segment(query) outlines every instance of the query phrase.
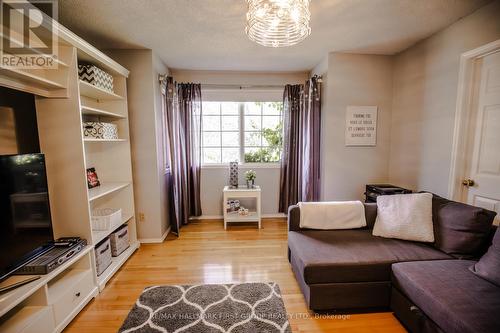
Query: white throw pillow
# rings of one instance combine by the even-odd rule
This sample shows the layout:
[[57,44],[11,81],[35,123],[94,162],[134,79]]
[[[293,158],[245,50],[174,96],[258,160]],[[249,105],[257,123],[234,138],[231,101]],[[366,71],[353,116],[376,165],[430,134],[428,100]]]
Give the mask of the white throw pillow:
[[418,193],[416,194],[406,194],[381,196],[377,197],[377,216],[373,231],[373,235],[388,238],[394,238],[413,241],[430,242],[434,242],[434,237],[432,215],[432,193]]
[[359,201],[346,201],[344,202],[299,202],[298,204],[300,208],[300,228],[317,229],[324,230],[351,229],[365,227],[366,225],[365,210],[363,203]]

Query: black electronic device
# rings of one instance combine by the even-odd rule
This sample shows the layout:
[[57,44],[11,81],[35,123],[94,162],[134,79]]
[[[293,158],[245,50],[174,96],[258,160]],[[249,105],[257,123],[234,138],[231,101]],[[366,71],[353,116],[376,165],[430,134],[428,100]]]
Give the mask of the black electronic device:
[[28,275],[47,274],[63,264],[83,250],[87,243],[85,239],[75,238],[61,238],[51,243],[51,249],[20,267],[14,274],[19,275]]
[[377,200],[377,196],[381,195],[408,194],[413,192],[412,191],[404,188],[389,184],[370,184],[366,185],[365,202],[370,203],[375,203]]

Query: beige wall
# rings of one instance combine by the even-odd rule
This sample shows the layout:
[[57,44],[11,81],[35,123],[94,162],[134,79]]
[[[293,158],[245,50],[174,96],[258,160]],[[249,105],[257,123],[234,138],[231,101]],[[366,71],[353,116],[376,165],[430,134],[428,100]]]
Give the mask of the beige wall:
[[[278,73],[239,72],[223,71],[194,71],[172,70],[171,74],[177,82],[198,82],[208,84],[262,85],[279,85],[304,83],[308,78],[309,74],[305,72]],[[202,168],[201,177],[201,201],[203,216],[213,217],[222,215],[222,188],[229,183],[228,165],[217,167],[212,166]],[[259,90],[251,89],[238,90],[204,89],[202,93],[203,100],[224,101],[282,101],[283,88]],[[268,215],[278,215],[279,185],[280,169],[275,167],[259,167],[254,169],[257,174],[256,184],[262,186],[262,213]],[[244,173],[249,167],[241,166],[239,174],[240,183],[244,184]]]
[[398,54],[394,60],[394,93],[391,137],[390,182],[418,190],[428,190],[444,196],[448,195],[449,176],[457,94],[460,56],[463,52],[473,49],[500,38],[500,1],[495,1],[464,18],[442,31]]
[[[392,60],[390,56],[331,53],[326,64],[326,60],[313,70],[313,74],[323,74],[322,99],[322,137],[321,174],[322,200],[362,200],[365,184],[385,182],[388,180],[392,94]],[[373,147],[345,147],[345,117],[347,105],[378,106],[377,146]]]
[[[161,132],[161,97],[158,80],[158,74],[168,72],[168,68],[155,56],[151,50],[111,50],[109,52],[113,58],[125,67],[130,70],[130,74],[127,85],[131,139],[132,161],[134,184],[134,194],[137,218],[138,238],[143,242],[159,242],[164,237],[169,226],[166,194],[166,178],[162,151]],[[143,212],[145,221],[140,221],[139,216]]]

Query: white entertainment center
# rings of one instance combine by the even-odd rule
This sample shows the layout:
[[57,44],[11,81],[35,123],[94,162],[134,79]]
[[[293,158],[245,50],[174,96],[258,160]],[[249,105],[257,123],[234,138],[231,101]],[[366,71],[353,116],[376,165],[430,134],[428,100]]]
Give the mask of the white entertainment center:
[[[55,21],[54,32],[57,36],[57,46],[58,50],[57,69],[17,69],[0,65],[0,86],[34,94],[40,146],[41,151],[45,156],[54,239],[62,237],[80,237],[87,240],[88,245],[83,250],[53,271],[29,283],[7,292],[0,293],[0,333],[38,333],[61,332],[85,306],[105,288],[106,284],[140,246],[137,238],[133,191],[126,81],[129,74],[128,70]],[[102,274],[97,275],[94,247],[122,225],[127,225],[131,246],[112,260],[111,264]],[[84,117],[93,116],[117,125],[120,137],[113,140],[84,138],[82,126]],[[80,80],[78,74],[78,62],[90,63],[113,75],[114,93],[107,91]],[[114,207],[122,209],[122,219],[107,231],[92,231],[91,213],[93,209]],[[87,188],[86,169],[96,167],[102,186],[90,190]],[[19,40],[11,36],[11,43],[23,43]],[[20,277],[10,277],[14,283]]]
[[[94,277],[92,246],[87,246],[70,260],[47,275],[42,275],[39,279],[5,293],[0,293],[0,316],[2,320],[0,326],[0,332],[5,333],[17,332],[30,333],[61,332],[82,309],[87,303],[99,293]],[[17,278],[25,278],[23,275]]]

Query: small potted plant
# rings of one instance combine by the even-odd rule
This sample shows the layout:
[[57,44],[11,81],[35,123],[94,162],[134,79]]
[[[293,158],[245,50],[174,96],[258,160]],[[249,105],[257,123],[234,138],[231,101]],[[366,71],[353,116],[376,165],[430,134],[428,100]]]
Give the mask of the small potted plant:
[[246,180],[247,188],[254,188],[255,181],[256,177],[256,172],[252,170],[249,170],[245,172],[245,176]]

